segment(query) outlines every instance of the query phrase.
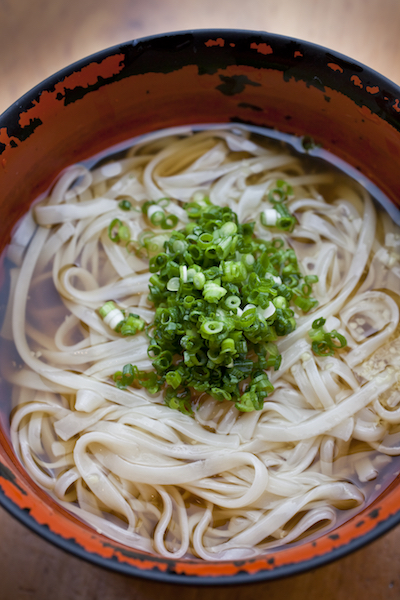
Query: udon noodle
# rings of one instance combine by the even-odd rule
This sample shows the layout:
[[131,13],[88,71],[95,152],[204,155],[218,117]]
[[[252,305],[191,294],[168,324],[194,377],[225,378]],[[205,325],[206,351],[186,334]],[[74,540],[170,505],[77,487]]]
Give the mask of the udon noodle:
[[[400,454],[400,394],[398,375],[400,352],[398,303],[400,238],[398,229],[386,213],[377,209],[366,190],[330,169],[313,169],[281,144],[272,144],[242,128],[218,128],[198,132],[166,133],[140,141],[124,154],[101,161],[91,170],[80,164],[63,171],[45,199],[35,204],[18,225],[7,251],[10,268],[11,293],[3,326],[3,377],[12,384],[11,436],[15,450],[32,479],[65,507],[103,534],[130,547],[172,558],[190,556],[215,561],[250,557],[297,540],[306,533],[331,529],[338,519],[367,504],[380,487],[393,456]],[[183,204],[207,197],[214,205],[231,207],[241,223],[255,221],[255,236],[266,241],[277,237],[295,251],[303,275],[318,275],[312,291],[319,305],[306,312],[293,305],[297,328],[275,342],[283,359],[278,369],[267,369],[274,388],[260,411],[240,412],[232,401],[221,401],[203,393],[196,397],[192,416],[165,406],[162,391],[154,395],[136,385],[119,390],[112,376],[128,362],[147,372],[152,370],[146,330],[127,338],[110,328],[98,312],[107,300],[136,314],[149,325],[154,319],[154,306],[148,301],[149,281],[148,258],[138,250],[145,229],[152,239],[170,235],[171,230],[160,230],[139,210],[147,200],[171,199],[165,210],[177,218],[176,231],[189,221]],[[292,232],[261,226],[260,216],[268,207],[268,192],[282,179],[294,190],[286,206],[297,222]],[[314,320],[326,318],[326,331],[336,330],[347,339],[347,346],[331,356],[315,356],[308,333]],[[108,233],[110,223],[117,218],[128,227],[131,244],[114,244]],[[121,208],[120,199],[130,200],[132,209],[127,212]],[[14,342],[18,357],[10,348]]]

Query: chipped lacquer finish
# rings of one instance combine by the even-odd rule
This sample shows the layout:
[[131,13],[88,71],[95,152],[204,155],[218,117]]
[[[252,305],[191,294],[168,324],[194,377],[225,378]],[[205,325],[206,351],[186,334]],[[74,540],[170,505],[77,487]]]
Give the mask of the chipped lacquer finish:
[[[0,176],[2,211],[0,238],[6,243],[8,231],[33,198],[42,193],[61,169],[132,136],[165,127],[189,123],[242,122],[271,127],[299,135],[307,134],[366,175],[394,201],[400,188],[400,177],[397,170],[391,168],[389,158],[400,156],[400,90],[389,81],[345,57],[306,43],[268,34],[226,31],[199,31],[144,39],[110,49],[73,65],[52,77],[9,109],[0,120]],[[370,506],[336,530],[317,539],[246,561],[210,563],[193,559],[174,561],[131,550],[98,534],[62,509],[29,479],[13,454],[7,432],[6,390],[4,386],[1,392],[3,406],[0,457],[0,503],[32,529],[59,546],[93,562],[122,572],[162,581],[194,583],[225,583],[257,581],[299,572],[337,558],[357,548],[388,530],[400,521],[400,495],[396,481]]]

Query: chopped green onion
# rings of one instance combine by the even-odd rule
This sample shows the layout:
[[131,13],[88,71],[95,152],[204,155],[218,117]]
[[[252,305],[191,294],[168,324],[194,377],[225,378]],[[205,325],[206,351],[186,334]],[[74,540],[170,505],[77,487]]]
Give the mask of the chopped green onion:
[[225,304],[229,311],[230,310],[234,310],[240,307],[241,301],[240,297],[232,295],[225,298]]
[[120,219],[116,218],[110,224],[108,228],[108,233],[110,240],[116,243],[123,242],[127,243],[130,239],[130,232],[129,228],[120,221]]
[[226,338],[226,339],[222,341],[221,348],[221,354],[230,353],[230,354],[234,354],[236,353],[236,349],[234,340],[231,338]]
[[166,375],[166,383],[176,389],[179,387],[182,381],[182,377],[178,371],[177,370],[175,371],[169,371]]
[[104,322],[112,329],[124,336],[134,335],[139,331],[143,331],[145,326],[145,321],[135,314],[131,313],[126,317],[124,317],[124,313],[118,308],[116,306],[113,301],[108,301],[99,309],[99,313]]
[[[113,376],[117,387],[142,386],[153,394],[163,390],[166,405],[189,415],[193,414],[191,391],[204,392],[221,402],[233,401],[238,409],[245,412],[262,409],[265,399],[273,390],[265,369],[279,369],[282,360],[274,341],[297,328],[293,307],[308,312],[318,303],[311,295],[312,285],[319,280],[315,275],[302,276],[295,253],[280,237],[268,241],[254,237],[254,223],[239,224],[237,215],[228,207],[213,206],[207,198],[196,196],[184,206],[191,221],[182,229],[167,233],[156,233],[150,229],[141,233],[137,242],[129,241],[127,247],[135,244],[138,252],[144,251],[149,259],[150,282],[148,299],[155,305],[155,320],[147,329],[144,320],[132,313],[125,316],[112,302],[106,303],[98,312],[104,320],[113,318],[114,328],[122,335],[132,335],[145,329],[150,340],[148,350],[154,370],[150,372],[139,371],[134,365],[127,365]],[[272,206],[267,213],[268,225],[289,232],[296,222],[284,203],[292,196],[291,186],[279,179],[270,198]],[[150,201],[143,203],[142,211],[153,227],[168,228],[177,225],[176,215],[165,215],[168,199],[162,199],[158,202]],[[115,218],[108,229],[112,241],[125,241],[127,226]],[[342,347],[343,341],[337,332],[325,333],[333,347]]]
[[129,200],[125,199],[124,199],[120,201],[118,205],[121,210],[127,211],[131,210],[132,206],[132,204]]
[[116,307],[113,301],[108,301],[99,309],[99,313],[103,320],[111,311],[113,311]]
[[130,312],[128,316],[123,321],[119,322],[115,330],[120,333],[124,336],[134,335],[140,331],[143,331],[145,327],[145,321],[137,315]]
[[185,389],[181,391],[176,391],[169,387],[166,391],[164,400],[166,405],[173,409],[178,410],[184,414],[190,415],[194,414],[191,405],[191,395],[189,390]]
[[149,207],[147,212],[147,216],[152,224],[156,227],[160,227],[165,218],[165,214],[163,209],[154,204]]
[[167,215],[161,225],[162,229],[173,229],[177,224],[179,220],[177,216],[175,215]]
[[294,298],[294,304],[303,310],[303,312],[307,312],[318,305],[318,301],[312,298],[308,298],[300,297],[301,296]]
[[293,188],[286,182],[282,180],[278,180],[276,183],[276,187],[270,190],[268,194],[268,199],[273,208],[266,208],[260,215],[260,222],[265,227],[274,227],[281,230],[291,232],[296,224],[296,219],[290,212],[284,203],[293,195]]
[[148,218],[150,222],[154,227],[158,227],[164,229],[172,229],[177,225],[178,221],[178,217],[172,214],[166,216],[164,209],[169,203],[169,199],[163,198],[157,202],[151,201],[147,201],[143,204],[142,209],[142,213]]
[[320,144],[316,143],[312,137],[308,135],[304,135],[306,136],[303,136],[301,141],[303,149],[307,152],[311,151],[312,150],[321,146]]
[[278,180],[276,183],[276,187],[271,190],[268,195],[268,198],[271,203],[280,202],[286,201],[293,193],[293,188],[288,183],[283,180]]
[[120,309],[119,310],[111,300],[102,306],[99,310],[99,313],[103,320],[111,329],[116,330],[119,324],[124,321],[124,315]]
[[218,321],[204,321],[201,326],[199,331],[203,336],[204,337],[211,337],[219,333],[223,330],[223,323]]
[[323,318],[319,318],[312,323],[312,328],[307,332],[312,342],[312,349],[314,354],[318,356],[333,356],[336,349],[337,350],[347,346],[347,342],[346,338],[335,330],[328,332],[323,331],[326,320]]
[[170,291],[179,291],[180,281],[179,277],[174,277],[170,279],[167,284],[167,289]]
[[213,281],[208,281],[204,284],[203,293],[204,298],[207,302],[214,303],[218,303],[221,298],[227,293],[227,290]]
[[206,279],[204,273],[199,272],[201,273],[196,273],[193,277],[193,283],[194,287],[198,290],[202,290],[204,286]]
[[288,302],[286,298],[282,296],[278,296],[274,298],[273,298],[272,302],[275,307],[278,308],[287,308],[288,306]]

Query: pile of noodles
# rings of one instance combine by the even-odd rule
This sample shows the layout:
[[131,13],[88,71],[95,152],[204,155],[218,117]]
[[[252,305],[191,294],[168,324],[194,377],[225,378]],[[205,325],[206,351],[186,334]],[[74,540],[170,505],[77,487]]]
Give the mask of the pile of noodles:
[[[15,450],[30,476],[64,506],[110,538],[134,548],[174,558],[190,555],[209,560],[246,558],[293,541],[306,532],[325,531],[348,509],[361,508],[381,486],[379,477],[390,469],[391,456],[400,454],[400,391],[397,375],[400,358],[398,294],[400,235],[387,214],[378,214],[367,192],[354,183],[327,173],[305,171],[300,160],[281,146],[255,140],[246,129],[219,128],[195,133],[191,131],[155,135],[133,147],[120,159],[103,162],[92,171],[79,164],[64,171],[45,200],[35,205],[18,226],[7,253],[11,263],[11,294],[1,334],[9,357],[3,360],[2,375],[13,385],[11,433]],[[275,388],[260,411],[240,414],[232,402],[220,402],[203,394],[192,417],[164,406],[162,394],[151,396],[145,389],[117,389],[111,376],[127,362],[151,371],[145,332],[125,339],[107,326],[97,311],[109,299],[152,323],[154,310],[148,299],[148,260],[111,241],[106,230],[115,217],[128,224],[134,241],[150,226],[139,209],[145,200],[172,199],[167,210],[179,218],[178,229],[188,221],[182,203],[206,196],[216,205],[230,206],[242,222],[256,220],[255,236],[265,239],[280,237],[295,250],[302,273],[319,275],[312,292],[320,304],[309,315],[296,308],[297,330],[276,342],[283,358],[279,370],[267,372]],[[268,192],[282,178],[295,190],[288,206],[298,221],[292,234],[261,227],[259,213],[265,209]],[[335,329],[347,338],[347,347],[331,357],[314,356],[307,332],[316,318],[327,318],[326,331]],[[125,212],[119,208],[120,198],[129,199],[137,210]],[[18,355],[10,350],[13,339]]]

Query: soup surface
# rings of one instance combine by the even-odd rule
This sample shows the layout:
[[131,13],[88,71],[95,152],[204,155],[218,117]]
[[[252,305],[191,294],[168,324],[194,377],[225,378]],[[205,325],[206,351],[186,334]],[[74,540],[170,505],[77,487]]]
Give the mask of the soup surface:
[[359,183],[323,161],[294,151],[288,144],[244,127],[221,126],[203,130],[182,129],[150,135],[123,149],[66,170],[20,222],[6,251],[10,288],[2,329],[2,376],[11,386],[11,437],[16,452],[33,480],[67,508],[100,532],[131,547],[169,557],[195,556],[209,561],[248,558],[333,527],[373,500],[397,475],[400,450],[399,328],[400,228]]

